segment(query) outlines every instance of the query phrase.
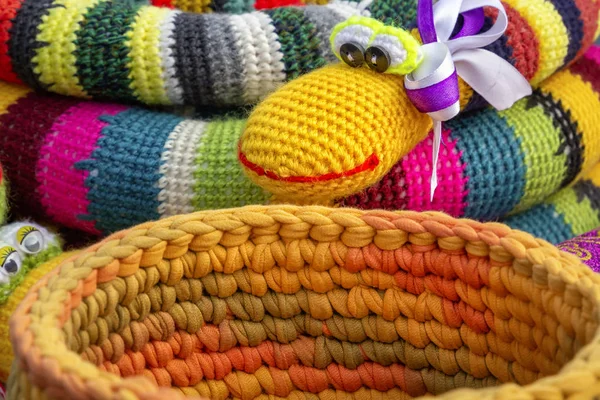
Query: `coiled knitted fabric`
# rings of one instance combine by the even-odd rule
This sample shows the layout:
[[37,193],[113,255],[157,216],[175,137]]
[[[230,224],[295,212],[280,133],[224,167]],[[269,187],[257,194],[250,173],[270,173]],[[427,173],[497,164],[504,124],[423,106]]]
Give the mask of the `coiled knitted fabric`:
[[[130,107],[34,93],[21,86],[2,84],[0,95],[5,108],[0,110],[0,161],[4,164],[14,190],[15,207],[26,215],[41,213],[64,225],[97,234],[105,234],[146,221],[197,210],[227,208],[251,204],[267,204],[272,196],[247,179],[236,159],[237,144],[244,128],[245,120],[223,120],[201,121]],[[343,200],[342,205],[379,208],[445,211],[455,216],[491,220],[531,207],[579,178],[596,164],[600,156],[600,137],[596,134],[599,124],[598,69],[593,53],[546,82],[533,97],[502,113],[484,111],[459,118],[453,125],[441,158],[441,185],[433,205],[428,202],[427,181],[430,175],[428,167],[430,144],[426,141],[410,149],[403,165],[407,174],[395,167],[379,185],[379,191],[369,190],[367,195],[374,200],[359,202],[363,195]]]
[[[338,2],[322,6],[280,8],[239,15],[185,13],[167,8],[129,4],[122,1],[100,0],[2,0],[0,19],[0,79],[23,83],[31,87],[77,97],[107,98],[122,102],[138,101],[147,104],[227,105],[254,104],[289,80],[336,60],[330,49],[328,40],[333,27],[350,16],[361,12],[388,23],[409,27],[415,23],[416,0],[374,0],[370,3]],[[504,37],[489,49],[512,63],[529,79],[536,84],[573,60],[592,44],[598,25],[598,3],[593,0],[506,0],[511,25]],[[481,103],[473,98],[473,107]],[[488,12],[488,19],[496,18]]]
[[[224,12],[234,14],[239,14],[256,10],[269,9],[290,6],[298,6],[306,4],[315,4],[324,5],[330,2],[327,0],[151,0],[151,4],[155,6],[179,9],[183,11],[199,13]],[[354,3],[359,1],[351,0]]]
[[582,180],[569,187],[564,188],[541,203],[522,213],[508,217],[502,221],[513,228],[525,231],[555,244],[571,239],[576,236],[595,228],[600,227],[600,164],[597,164]]
[[[357,398],[401,399],[465,388],[442,398],[479,399],[533,399],[562,398],[579,393],[586,400],[599,393],[597,362],[600,278],[576,258],[526,234],[516,232],[503,225],[454,220],[446,215],[285,206],[203,212],[150,223],[114,235],[65,261],[35,286],[11,319],[11,334],[17,359],[8,386],[9,398],[27,400],[36,396],[44,398],[183,399],[185,395],[215,399],[318,398],[348,399]],[[511,382],[525,384],[490,388]]]

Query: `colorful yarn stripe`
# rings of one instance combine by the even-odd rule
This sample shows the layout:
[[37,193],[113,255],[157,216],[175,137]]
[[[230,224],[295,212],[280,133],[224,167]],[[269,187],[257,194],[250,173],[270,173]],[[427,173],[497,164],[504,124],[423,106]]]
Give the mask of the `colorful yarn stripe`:
[[600,165],[597,166],[581,180],[571,187],[565,188],[560,191],[541,204],[533,207],[524,213],[507,218],[504,222],[514,228],[525,231],[554,243],[560,243],[600,226]]
[[[31,213],[39,212],[62,224],[96,234],[105,234],[147,221],[197,210],[227,208],[249,204],[267,204],[272,197],[247,179],[237,159],[237,145],[245,126],[244,120],[223,118],[206,121],[122,106],[115,106],[27,92],[20,86],[2,84],[0,104],[6,104],[8,112],[0,116],[3,134],[0,138],[0,158],[12,183],[20,208]],[[583,176],[600,160],[600,141],[595,135],[599,117],[600,101],[592,83],[599,81],[594,49],[569,70],[558,73],[544,83],[535,94],[503,112],[487,110],[465,115],[445,125],[444,140],[440,162],[440,187],[432,205],[428,200],[428,180],[430,176],[431,139],[421,142],[388,172],[384,179],[364,192],[341,200],[340,205],[369,209],[441,210],[452,215],[491,221],[530,208]],[[573,90],[559,90],[562,82],[569,82]]]
[[59,398],[82,399],[90,396],[119,399],[183,399],[186,395],[216,399],[318,398],[361,398],[400,399],[431,394],[445,399],[512,398],[558,397],[567,393],[590,399],[600,391],[595,384],[599,369],[590,357],[598,347],[599,316],[592,311],[600,305],[600,278],[576,257],[559,251],[548,243],[499,223],[485,224],[470,220],[458,220],[438,213],[388,212],[284,205],[267,207],[256,206],[190,214],[147,223],[118,233],[69,258],[33,287],[11,319],[11,335],[16,356],[7,391],[12,398],[32,399],[39,392]]
[[[14,81],[14,75],[29,86],[67,95],[157,105],[203,105],[232,106],[255,103],[285,82],[336,60],[328,46],[328,39],[333,26],[352,15],[363,13],[384,21],[409,27],[415,24],[416,0],[374,0],[367,5],[351,1],[337,1],[321,6],[285,7],[240,14],[209,13],[205,14],[182,13],[177,10],[108,0],[23,0],[23,4],[11,3],[0,18],[0,39],[6,38],[0,48],[0,60],[6,67],[6,79]],[[489,49],[511,62],[536,85],[581,54],[591,45],[598,27],[598,3],[593,0],[510,0],[505,2],[511,19],[507,34]],[[480,97],[475,97],[469,109],[482,107]]]
[[[38,194],[41,198],[41,202],[51,218],[63,225],[72,226],[80,224],[86,231],[99,234],[92,221],[86,221],[89,217],[89,188],[84,185],[89,176],[89,172],[76,168],[76,163],[81,160],[91,158],[102,131],[109,124],[99,119],[101,116],[114,115],[125,110],[123,106],[86,102],[82,102],[68,109],[57,119],[46,135],[40,151],[37,176],[38,182]],[[80,132],[87,132],[83,136]],[[74,148],[73,143],[79,145]]]

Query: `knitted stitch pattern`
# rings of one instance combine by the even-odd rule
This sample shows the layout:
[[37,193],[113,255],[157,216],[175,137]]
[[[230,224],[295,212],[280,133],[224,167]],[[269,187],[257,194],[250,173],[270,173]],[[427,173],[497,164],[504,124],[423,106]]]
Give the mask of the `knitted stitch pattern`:
[[8,181],[4,175],[2,166],[0,164],[0,225],[3,225],[5,223],[9,208],[8,205]]
[[[298,6],[306,4],[315,4],[324,5],[330,2],[327,0],[151,0],[151,4],[159,7],[176,8],[183,11],[200,13],[221,12],[225,12],[233,14],[239,14],[255,10],[269,9],[290,6]],[[353,3],[358,1],[352,0]]]
[[[329,46],[329,37],[334,26],[352,15],[362,13],[386,22],[409,28],[414,25],[416,0],[374,0],[368,6],[346,1],[317,6],[279,8],[236,15],[217,13],[201,14],[185,13],[175,9],[131,4],[127,2],[108,0],[2,0],[0,18],[0,79],[23,82],[29,86],[71,96],[111,99],[121,102],[135,101],[147,104],[186,105],[227,105],[254,104],[289,80],[336,60]],[[510,26],[503,38],[488,49],[512,63],[535,85],[578,56],[591,45],[598,27],[598,3],[593,0],[505,0],[505,6],[510,16]],[[483,106],[477,96],[472,96],[471,108]],[[488,20],[496,18],[488,11]]]
[[[330,205],[332,201],[361,191],[379,182],[385,186],[390,179],[396,182],[395,190],[402,191],[400,181],[409,181],[416,196],[422,196],[421,207],[428,207],[431,145],[423,145],[410,159],[398,162],[421,141],[426,138],[431,126],[431,119],[413,106],[404,91],[404,78],[391,74],[380,74],[367,68],[351,68],[345,65],[334,65],[315,71],[287,84],[258,105],[250,116],[240,143],[239,157],[248,176],[256,183],[284,202],[304,202]],[[437,197],[442,205],[447,202],[446,192],[456,201],[453,215],[460,215],[463,208],[470,207],[474,217],[494,217],[535,203],[537,182],[558,188],[598,162],[594,156],[585,160],[590,154],[587,143],[598,142],[597,128],[600,123],[600,103],[597,90],[600,76],[596,56],[598,49],[593,48],[588,56],[570,71],[562,71],[541,84],[533,95],[518,102],[509,110],[501,112],[490,110],[469,114],[445,124],[448,145],[442,152],[442,159],[439,165],[441,187]],[[347,201],[348,205],[359,205],[375,201],[374,207],[385,206],[400,209],[405,197],[387,196],[376,186],[372,195],[367,194]],[[540,181],[517,178],[517,187],[505,187],[513,175],[538,175]],[[473,90],[463,85],[460,89],[464,106]],[[511,193],[504,202],[496,204],[498,192],[507,189]],[[474,154],[466,154],[461,140],[468,140]],[[488,191],[486,186],[481,186],[483,180],[492,181],[496,188]],[[540,163],[539,175],[531,165],[533,159]],[[399,174],[413,175],[418,179],[403,179]],[[469,205],[460,203],[470,197]],[[541,138],[544,131],[553,133]],[[454,130],[463,130],[462,136]],[[392,176],[384,177],[391,170]],[[445,176],[454,175],[454,180]]]
[[[237,144],[245,126],[245,120],[235,119],[196,120],[135,108],[34,93],[21,86],[1,84],[0,97],[7,107],[0,110],[0,160],[11,178],[16,208],[26,215],[49,217],[60,224],[97,234],[106,234],[147,221],[198,210],[227,208],[251,204],[267,204],[272,196],[246,178],[236,158]],[[546,99],[541,105],[527,98],[513,108],[502,113],[487,110],[459,117],[445,135],[446,147],[442,149],[440,187],[432,205],[428,200],[429,161],[431,144],[425,140],[412,149],[407,142],[407,156],[390,171],[382,181],[366,192],[340,201],[340,205],[378,208],[444,211],[453,215],[486,220],[493,220],[538,204],[562,188],[577,181],[597,163],[600,157],[600,138],[596,135],[600,108],[597,64],[592,51],[568,70],[560,72],[544,83],[533,97]],[[489,149],[494,149],[498,155],[492,158]],[[578,228],[574,234],[586,232]]]
[[543,202],[522,213],[505,218],[502,222],[514,228],[533,234],[555,244],[571,239],[580,234],[600,226],[600,164],[597,164],[584,178],[573,185],[561,190]]
[[222,211],[201,212],[149,223],[116,234],[66,260],[34,286],[11,319],[11,338],[16,356],[8,386],[8,399],[55,398],[144,399],[225,398],[360,398],[403,399],[431,394],[450,399],[545,399],[579,395],[584,399],[599,394],[597,354],[600,295],[600,278],[574,256],[560,251],[546,242],[496,223],[484,224],[433,213],[340,210],[316,207],[252,207]]

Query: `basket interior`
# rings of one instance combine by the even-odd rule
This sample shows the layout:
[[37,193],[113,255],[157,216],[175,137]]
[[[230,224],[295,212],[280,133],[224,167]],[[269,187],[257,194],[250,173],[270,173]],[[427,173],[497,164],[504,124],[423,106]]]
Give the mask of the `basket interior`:
[[541,275],[536,278],[534,265],[528,260],[517,260],[501,247],[454,238],[440,239],[427,232],[381,242],[375,241],[358,248],[345,245],[343,241],[318,241],[311,238],[284,239],[273,229],[247,228],[244,233],[213,238],[210,245],[188,236],[186,244],[169,242],[158,264],[138,269],[135,274],[99,284],[94,294],[82,300],[63,328],[69,348],[100,368],[120,376],[144,375],[159,386],[172,386],[188,395],[200,395],[214,399],[236,398],[251,399],[264,395],[281,396],[350,392],[367,396],[371,391],[386,392],[394,398],[443,393],[460,387],[479,388],[514,382],[524,385],[558,372],[591,339],[598,325],[590,304]]

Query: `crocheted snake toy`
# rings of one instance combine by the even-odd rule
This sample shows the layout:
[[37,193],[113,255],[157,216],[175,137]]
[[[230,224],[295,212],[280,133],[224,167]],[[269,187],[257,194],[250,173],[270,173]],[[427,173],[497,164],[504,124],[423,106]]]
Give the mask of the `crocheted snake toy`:
[[[105,234],[143,222],[195,210],[227,208],[249,204],[269,203],[271,195],[249,181],[236,158],[237,145],[246,121],[238,119],[197,120],[131,107],[35,93],[26,87],[2,83],[0,87],[0,159],[12,183],[17,208],[26,216],[39,211],[60,224],[98,234]],[[432,205],[425,185],[429,179],[431,143],[426,140],[414,147],[409,141],[399,153],[407,154],[377,185],[364,193],[340,200],[341,205],[378,208],[444,211],[458,217],[492,220],[530,207],[577,180],[597,163],[600,157],[600,137],[596,134],[600,116],[598,50],[594,48],[569,69],[558,73],[542,84],[532,97],[501,113],[485,110],[462,116],[451,122],[445,135],[446,148],[442,153],[441,185]]]
[[[3,0],[0,18],[0,79],[23,83],[31,87],[72,96],[111,99],[119,102],[176,105],[227,105],[254,104],[289,80],[337,60],[329,45],[329,38],[334,26],[353,15],[362,14],[409,29],[415,25],[416,0],[374,0],[370,3],[336,2],[327,5],[280,8],[238,15],[186,13],[161,7],[133,5],[128,2],[104,0]],[[598,24],[598,3],[593,0],[506,0],[504,4],[511,20],[505,36],[490,46],[490,50],[512,63],[529,79],[536,84],[576,58],[593,43]],[[487,21],[492,21],[496,16],[488,12]],[[471,106],[481,103],[474,97]]]
[[[369,64],[367,53],[359,52],[358,57],[367,61],[353,65],[352,59],[341,64],[326,66],[290,82],[262,101],[251,114],[240,142],[239,157],[251,179],[284,202],[296,201],[300,198],[309,203],[330,205],[332,201],[367,188],[378,182],[406,152],[426,137],[433,124],[430,116],[413,103],[416,90],[405,91],[405,76],[414,70],[419,47],[408,33],[399,30],[378,34],[378,29],[391,29],[370,26],[373,22],[352,18],[334,30],[331,39],[332,48],[341,59],[344,46],[356,47],[354,43],[366,48],[369,40],[382,40],[377,50],[388,55],[389,71],[386,63],[381,71]],[[570,92],[574,86],[587,86],[578,77],[571,83],[554,80],[544,89],[539,88],[540,83],[567,61],[568,56],[560,56],[556,51],[559,47],[553,46],[552,56],[542,54],[535,72],[528,70],[526,64],[514,64],[521,76],[527,78],[536,91],[530,98],[515,105],[508,114],[504,111],[497,113],[501,125],[510,126],[512,130],[528,129],[526,121],[517,121],[509,115],[514,109],[529,110],[532,104],[547,103],[544,99],[551,91],[557,98],[558,92]],[[462,110],[471,110],[482,105],[481,97],[460,79],[456,102]],[[484,146],[493,135],[486,128],[479,136],[479,145]],[[404,63],[394,68],[408,67],[405,71],[392,69],[391,53]],[[593,94],[589,99],[596,115],[598,103],[597,95]],[[445,125],[453,128],[459,123],[451,119]],[[559,100],[564,104],[570,103],[566,98]],[[422,105],[431,100],[419,99]],[[519,18],[513,18],[512,23],[517,23]],[[448,165],[454,166],[451,160],[447,160]],[[540,46],[545,42],[540,37]],[[493,146],[488,151],[497,151]]]

